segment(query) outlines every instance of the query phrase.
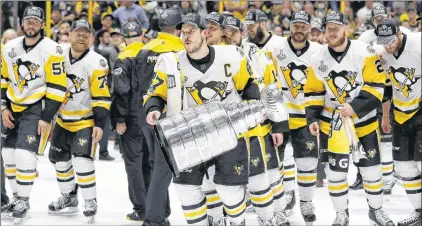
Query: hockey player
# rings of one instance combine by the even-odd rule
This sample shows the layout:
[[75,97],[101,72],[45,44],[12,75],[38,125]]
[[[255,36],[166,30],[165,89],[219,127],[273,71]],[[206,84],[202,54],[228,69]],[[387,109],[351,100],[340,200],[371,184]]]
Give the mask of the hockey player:
[[[393,142],[393,146],[392,150],[395,163],[396,171],[400,176],[409,199],[415,210],[410,217],[399,222],[398,226],[411,226],[421,225],[421,164],[422,142],[421,84],[421,43],[420,36],[410,35],[406,35],[401,31],[397,22],[393,19],[386,19],[379,23],[376,29],[378,37],[377,44],[383,45],[385,50],[381,55],[381,61],[392,83],[392,96],[389,96],[394,105]],[[383,120],[383,124],[390,125],[390,106],[388,105],[383,110],[384,115]],[[390,127],[383,127],[386,133],[391,133]]]
[[[248,132],[250,159],[250,167],[248,188],[249,190],[249,196],[255,211],[258,216],[258,221],[260,225],[289,225],[288,220],[283,211],[277,207],[278,212],[274,215],[273,196],[280,197],[280,189],[282,182],[272,190],[268,173],[279,174],[278,154],[275,148],[282,144],[283,137],[281,133],[289,129],[277,127],[280,124],[274,124],[269,121],[267,121]],[[280,85],[274,65],[271,58],[262,50],[252,43],[242,41],[242,34],[245,28],[243,24],[239,19],[230,16],[226,18],[226,31],[228,44],[234,45],[240,47],[243,51],[249,62],[253,71],[254,75],[260,82],[260,89],[264,88],[265,86],[275,82]]]
[[[393,156],[391,149],[382,150],[383,154],[381,156],[382,167],[383,173],[383,188],[384,194],[391,194],[391,191],[394,185],[393,174]],[[377,33],[375,29],[369,29],[361,34],[358,40],[364,42],[369,45],[373,47],[378,52],[383,51],[383,46],[376,45]],[[371,21],[374,27],[375,27],[384,19],[388,18],[387,11],[385,7],[380,5],[375,7],[371,12],[372,17]],[[350,187],[354,189],[358,189],[362,188],[362,177],[358,171],[356,182]],[[411,31],[404,27],[399,27],[403,33],[411,33]],[[380,111],[382,111],[380,107]]]
[[[151,85],[145,104],[145,109],[147,113],[147,122],[153,126],[159,118],[165,105],[168,117],[176,114],[181,110],[190,107],[194,107],[212,99],[220,100],[224,102],[236,102],[260,98],[259,89],[256,81],[252,76],[247,60],[239,48],[232,46],[207,46],[205,39],[208,34],[204,19],[197,14],[191,13],[185,16],[183,20],[177,27],[182,29],[182,36],[186,51],[183,51],[179,54],[165,54],[161,55],[156,67],[156,76]],[[218,193],[221,198],[230,221],[232,225],[244,225],[245,211],[245,195],[244,190],[248,180],[248,158],[246,139],[240,138],[235,149],[213,159],[216,169],[214,180]],[[202,163],[188,171],[182,172],[178,178],[174,178],[175,187],[180,199],[186,220],[189,224],[208,225],[206,197],[200,188],[207,168]],[[182,92],[187,94],[182,98]],[[223,217],[222,222],[226,221]]]
[[[49,153],[49,158],[56,170],[57,179],[62,196],[48,206],[49,214],[61,214],[76,213],[78,209],[78,199],[77,192],[79,184],[85,204],[84,216],[88,218],[88,223],[93,223],[97,210],[96,180],[94,162],[97,143],[102,138],[105,121],[108,116],[111,101],[107,84],[108,66],[106,59],[89,49],[89,37],[92,31],[90,24],[85,20],[81,19],[72,23],[70,36],[71,44],[64,46],[63,51],[65,58],[65,67],[67,75],[67,81],[66,98],[60,109],[51,141],[51,145]],[[77,185],[75,181],[75,171],[77,176]]]
[[280,81],[282,85],[283,96],[286,102],[286,105],[289,112],[289,126],[295,161],[297,168],[297,181],[299,189],[300,203],[300,209],[305,222],[310,223],[316,221],[314,206],[312,202],[316,181],[316,177],[318,161],[318,147],[316,138],[309,133],[307,126],[305,110],[303,89],[306,82],[306,78],[312,55],[320,49],[321,45],[307,40],[311,29],[310,25],[311,15],[302,10],[292,14],[290,25],[291,37],[285,38],[280,42],[278,47],[283,50],[282,55],[279,57],[278,66],[280,70]]
[[325,40],[324,32],[322,27],[322,23],[321,21],[317,19],[313,19],[312,21],[311,19],[311,31],[309,35],[309,39],[307,40],[321,44],[324,44]]
[[[270,181],[273,189],[280,190],[280,197],[277,201],[275,196],[274,201],[280,204],[274,204],[275,208],[280,208],[280,212],[285,209],[288,216],[293,214],[293,210],[295,203],[294,185],[295,179],[295,168],[293,156],[293,153],[284,153],[284,151],[290,135],[288,132],[283,132],[283,145],[278,146],[278,150],[280,161],[280,172],[276,174],[269,172]],[[265,51],[272,59],[276,68],[278,76],[280,76],[280,70],[278,66],[279,63],[282,59],[284,49],[280,48],[280,44],[287,38],[276,36],[268,32],[266,26],[267,16],[262,10],[253,10],[248,12],[245,18],[245,23],[247,27],[248,37],[248,42],[251,42],[255,44],[261,49]],[[281,183],[283,185],[281,191],[277,186]],[[289,126],[286,120],[285,125],[281,125],[285,128]]]
[[30,208],[29,203],[30,194],[36,175],[37,155],[42,155],[46,145],[52,119],[58,110],[65,97],[66,83],[66,76],[63,66],[64,61],[63,50],[53,41],[43,36],[44,19],[44,11],[38,7],[27,7],[23,15],[22,28],[24,36],[9,41],[4,47],[2,54],[1,79],[2,123],[2,156],[6,167],[6,172],[13,195],[12,199],[8,205],[2,207],[2,219],[5,215],[15,217],[15,223],[21,223]]
[[209,45],[219,45],[224,44],[223,35],[224,37],[224,16],[216,12],[210,12],[205,18],[207,29],[208,30],[207,43]]
[[331,148],[324,154],[328,155],[329,164],[326,164],[327,178],[329,182],[328,189],[336,214],[333,226],[344,226],[349,224],[348,201],[347,195],[348,191],[347,177],[349,156],[349,147],[342,149],[333,149],[330,145],[340,141],[328,137],[333,113],[337,107],[341,106],[341,117],[349,117],[353,120],[357,136],[364,150],[362,155],[357,164],[362,174],[364,188],[367,194],[367,199],[370,209],[368,214],[371,221],[377,226],[390,226],[394,225],[382,208],[383,199],[382,188],[382,173],[380,160],[378,121],[376,115],[376,107],[381,104],[385,83],[385,73],[382,69],[380,61],[373,48],[361,42],[347,39],[347,20],[341,12],[332,11],[325,17],[325,23],[328,46],[320,49],[312,57],[304,90],[306,101],[306,114],[309,130],[314,136],[320,136],[320,149]]

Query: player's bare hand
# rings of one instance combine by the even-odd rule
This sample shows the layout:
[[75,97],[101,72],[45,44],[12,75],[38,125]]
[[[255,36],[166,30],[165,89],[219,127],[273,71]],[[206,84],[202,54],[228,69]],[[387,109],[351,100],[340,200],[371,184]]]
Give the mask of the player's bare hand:
[[116,130],[119,135],[123,135],[125,132],[127,128],[125,123],[117,123],[116,126]]
[[271,135],[273,140],[274,146],[275,147],[276,147],[280,146],[283,142],[283,134],[281,133],[272,133]]
[[354,113],[354,111],[350,104],[346,103],[344,103],[343,105],[342,103],[340,110],[341,116],[346,117],[351,117]]
[[96,127],[96,125],[93,129],[93,131],[92,135],[93,141],[94,143],[98,143],[101,139],[103,135],[103,131],[100,127]]
[[318,122],[313,122],[313,123],[309,125],[309,129],[310,133],[314,136],[318,136],[319,134],[319,126]]
[[383,115],[381,125],[382,129],[384,133],[389,134],[391,133],[391,127],[389,115]]
[[49,132],[50,128],[50,123],[46,122],[42,120],[39,120],[38,125],[38,131],[37,129],[38,135],[42,135]]
[[15,128],[14,127],[14,122],[13,124],[14,118],[11,111],[8,109],[4,109],[2,112],[2,118],[3,124],[6,128],[11,129]]
[[157,122],[161,115],[162,114],[158,111],[151,111],[153,112],[149,112],[147,116],[146,120],[148,124],[153,126],[156,125]]

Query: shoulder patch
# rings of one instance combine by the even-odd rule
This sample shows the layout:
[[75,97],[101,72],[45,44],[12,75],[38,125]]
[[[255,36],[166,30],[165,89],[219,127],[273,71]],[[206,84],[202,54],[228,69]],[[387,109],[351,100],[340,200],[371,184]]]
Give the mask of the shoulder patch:
[[105,59],[100,59],[100,66],[103,67],[107,67],[108,65]]
[[115,68],[113,72],[114,75],[116,76],[120,75],[123,71],[123,69],[119,67],[117,68]]
[[367,46],[367,48],[368,52],[372,54],[375,53],[375,49],[371,46]]
[[61,54],[63,54],[63,48],[62,50],[61,46],[56,46],[56,53]]

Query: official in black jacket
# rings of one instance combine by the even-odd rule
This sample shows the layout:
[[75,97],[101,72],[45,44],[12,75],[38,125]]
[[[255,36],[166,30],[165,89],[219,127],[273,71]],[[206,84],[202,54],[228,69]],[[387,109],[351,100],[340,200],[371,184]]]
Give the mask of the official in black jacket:
[[127,47],[118,55],[113,73],[114,91],[112,96],[111,113],[111,118],[113,127],[120,136],[120,149],[122,150],[128,181],[129,197],[133,205],[133,212],[127,215],[127,219],[137,221],[144,220],[146,215],[146,194],[149,185],[151,172],[151,165],[149,159],[149,149],[144,134],[148,129],[145,119],[145,115],[142,104],[143,102],[142,95],[139,88],[139,72],[137,74],[135,58],[143,46],[142,39],[142,27],[135,22],[129,22],[124,25],[122,30]]

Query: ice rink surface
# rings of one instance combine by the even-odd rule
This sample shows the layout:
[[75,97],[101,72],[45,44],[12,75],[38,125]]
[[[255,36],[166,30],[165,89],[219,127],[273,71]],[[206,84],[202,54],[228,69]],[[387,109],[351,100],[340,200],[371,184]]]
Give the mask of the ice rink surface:
[[[99,207],[95,224],[98,225],[141,225],[141,222],[132,222],[125,219],[126,214],[132,212],[132,206],[128,197],[126,173],[124,168],[124,164],[118,151],[113,151],[113,143],[110,142],[109,149],[112,156],[116,157],[116,160],[111,162],[101,161],[95,161],[97,183],[97,199]],[[80,225],[87,224],[82,212],[83,208],[82,206],[83,200],[79,190],[79,207],[80,211],[77,215],[69,216],[51,216],[47,214],[48,204],[58,198],[60,194],[55,175],[54,168],[48,159],[48,147],[44,156],[39,157],[38,166],[39,176],[36,180],[31,194],[30,203],[31,208],[28,214],[30,218],[24,221],[24,225]],[[384,208],[395,224],[400,220],[410,215],[413,210],[402,187],[396,185],[393,190],[392,195],[384,196]],[[357,191],[349,190],[349,201],[350,225],[370,225],[368,218],[368,206],[366,200],[366,193],[362,190]],[[332,207],[326,184],[325,187],[316,189],[314,198],[314,202],[316,209],[317,220],[313,225],[331,225],[335,217],[335,212]],[[172,184],[170,188],[171,207],[172,213],[169,219],[173,226],[180,225],[187,225],[175,191]],[[295,213],[290,219],[290,225],[305,225],[300,213],[298,191],[296,195],[297,204],[295,208]],[[256,214],[251,213],[247,213],[246,218],[246,225],[258,225],[256,218]],[[356,168],[352,165],[349,170],[349,184],[353,183],[356,175]],[[12,225],[14,222],[1,220],[1,225]],[[10,198],[10,189],[6,183],[8,192]]]

